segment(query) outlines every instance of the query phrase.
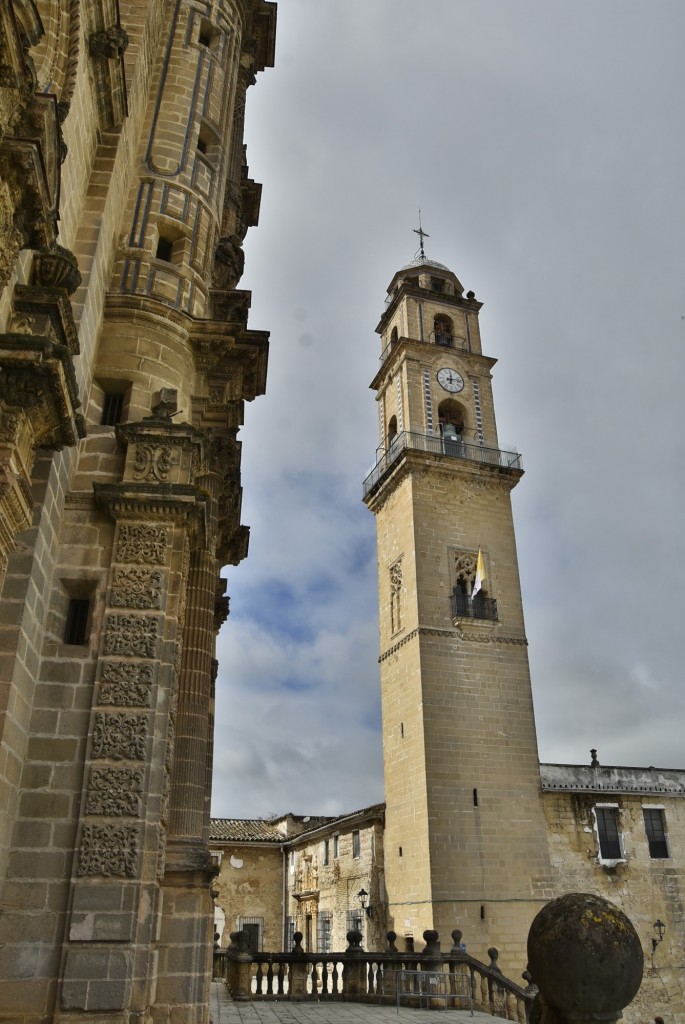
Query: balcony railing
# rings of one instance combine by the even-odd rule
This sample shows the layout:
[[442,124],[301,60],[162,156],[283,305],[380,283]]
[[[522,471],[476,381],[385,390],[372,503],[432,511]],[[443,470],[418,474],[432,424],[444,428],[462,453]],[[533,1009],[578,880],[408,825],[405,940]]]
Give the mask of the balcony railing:
[[441,435],[424,434],[412,431],[404,431],[397,434],[387,450],[379,449],[379,459],[364,481],[362,494],[365,498],[406,449],[417,450],[488,465],[506,470],[523,470],[522,459],[520,453],[486,447],[472,441],[453,439],[443,439]]
[[474,599],[459,590],[455,590],[452,595],[452,618],[469,618],[496,621],[498,617],[496,600],[488,597],[480,591]]
[[[453,335],[447,334],[443,334],[432,331],[425,343],[447,348],[453,348],[460,351],[468,351],[468,346],[467,339]],[[380,364],[383,365],[389,356],[391,352],[399,343],[402,339],[397,339],[384,347],[380,356]],[[418,341],[420,339],[410,339]]]

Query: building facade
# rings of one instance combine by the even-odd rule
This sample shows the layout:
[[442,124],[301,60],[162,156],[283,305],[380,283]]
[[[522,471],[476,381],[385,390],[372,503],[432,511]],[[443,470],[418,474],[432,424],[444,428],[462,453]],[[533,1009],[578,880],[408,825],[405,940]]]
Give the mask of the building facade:
[[0,584],[2,588],[0,679],[0,1020],[20,1024],[63,1022],[207,1022],[212,863],[208,850],[215,636],[229,609],[220,568],[246,557],[249,531],[241,524],[240,443],[243,404],[265,391],[268,335],[247,327],[250,294],[237,288],[242,270],[242,240],[259,215],[260,186],[249,178],[243,144],[245,93],[257,73],[273,62],[275,5],[264,0],[92,0],[17,0],[0,8]]
[[272,820],[211,819],[210,848],[221,867],[214,884],[219,921],[224,925],[219,942],[226,947],[231,931],[247,930],[255,951],[292,950],[294,932],[301,932],[305,951],[326,953],[346,949],[348,930],[360,930],[365,949],[385,948],[387,925],[383,846],[384,805],[376,805],[353,813],[335,817],[286,816]]

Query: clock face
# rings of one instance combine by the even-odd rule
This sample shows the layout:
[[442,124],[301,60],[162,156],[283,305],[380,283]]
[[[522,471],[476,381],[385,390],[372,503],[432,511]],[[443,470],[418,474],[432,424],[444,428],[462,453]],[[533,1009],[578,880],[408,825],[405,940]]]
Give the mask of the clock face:
[[438,382],[442,388],[451,393],[459,393],[464,387],[464,379],[458,372],[447,367],[443,367],[438,370],[437,375]]

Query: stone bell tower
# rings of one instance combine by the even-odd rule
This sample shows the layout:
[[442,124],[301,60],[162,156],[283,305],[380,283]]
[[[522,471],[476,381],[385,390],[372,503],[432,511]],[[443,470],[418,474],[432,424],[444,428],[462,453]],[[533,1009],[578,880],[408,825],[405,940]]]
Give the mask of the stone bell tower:
[[528,925],[543,900],[542,879],[549,874],[546,832],[541,803],[537,746],[510,495],[523,473],[520,454],[499,447],[491,387],[491,372],[496,360],[482,353],[479,326],[480,304],[447,267],[426,258],[422,255],[393,276],[378,330],[383,344],[379,368],[371,386],[377,393],[380,441],[376,465],[364,483],[364,503],[376,515],[379,586],[380,646],[386,812],[385,838],[388,923],[402,937],[421,939],[423,929],[437,928],[445,945],[453,928],[460,928],[477,956],[495,942],[504,962],[521,969]]

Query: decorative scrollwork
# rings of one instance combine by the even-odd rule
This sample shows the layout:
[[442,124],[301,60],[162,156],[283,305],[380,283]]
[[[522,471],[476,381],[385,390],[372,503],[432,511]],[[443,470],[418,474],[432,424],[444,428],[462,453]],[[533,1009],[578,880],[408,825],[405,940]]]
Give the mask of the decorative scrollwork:
[[103,667],[102,678],[98,699],[98,705],[106,704],[122,706],[135,706],[146,707],[151,705],[151,692],[154,670],[152,665],[121,662],[106,662]]
[[111,606],[118,607],[144,609],[159,609],[161,605],[163,574],[161,570],[151,570],[133,567],[115,569],[110,599]]
[[122,713],[106,713],[96,712],[91,755],[95,760],[99,758],[139,760],[145,760],[148,731],[147,716]]
[[83,829],[79,853],[78,875],[95,875],[133,877],[136,873],[138,854],[139,831],[137,826],[111,825],[86,825]]
[[117,561],[138,564],[144,563],[161,565],[165,562],[168,537],[167,527],[159,527],[142,524],[124,524],[120,525],[117,552]]
[[118,615],[111,614],[107,620],[104,642],[104,653],[108,655],[154,658],[156,656],[159,633],[159,620],[152,616]]
[[141,812],[142,791],[144,774],[143,769],[121,768],[94,768],[90,771],[85,813],[96,815],[121,816],[126,815],[139,816]]
[[138,444],[136,448],[133,475],[135,480],[141,480],[163,482],[167,482],[171,466],[171,448],[167,445]]
[[104,30],[92,33],[89,38],[89,54],[93,57],[103,57],[109,59],[121,59],[129,44],[129,36],[120,26],[116,25]]

